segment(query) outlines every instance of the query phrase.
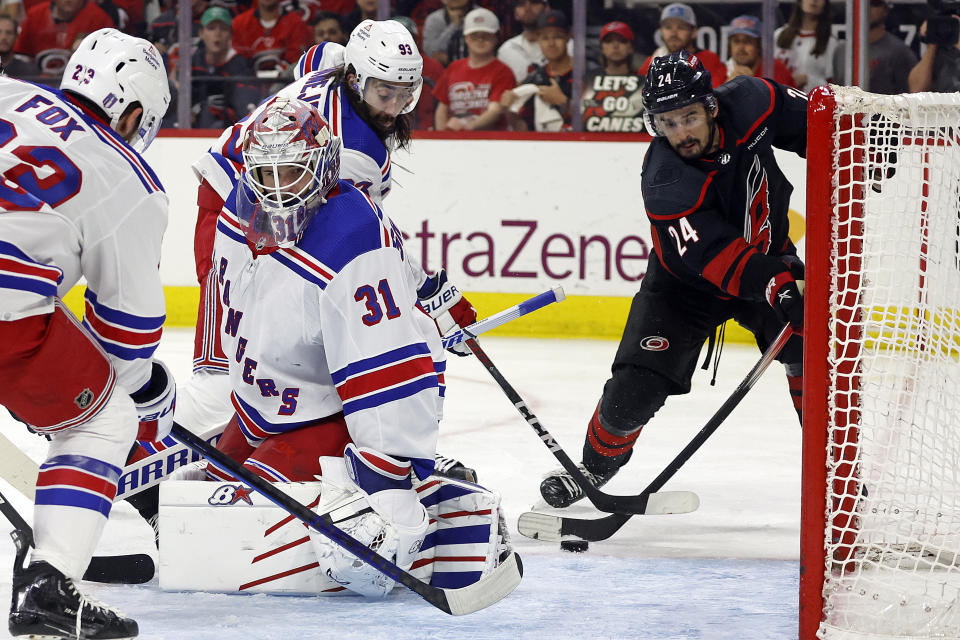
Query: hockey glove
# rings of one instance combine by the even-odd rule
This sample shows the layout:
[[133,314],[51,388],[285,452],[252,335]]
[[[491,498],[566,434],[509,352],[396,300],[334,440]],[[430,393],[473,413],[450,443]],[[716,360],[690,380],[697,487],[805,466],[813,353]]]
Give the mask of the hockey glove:
[[[434,320],[442,336],[472,324],[477,321],[477,313],[473,306],[447,278],[445,271],[441,269],[438,273],[428,277],[418,291],[419,304]],[[459,356],[466,356],[471,353],[464,343],[459,343],[448,350]]]
[[173,425],[176,396],[176,386],[171,373],[164,363],[154,359],[152,363],[152,374],[150,380],[142,389],[130,395],[136,406],[139,419],[139,429],[136,440],[154,442],[161,440],[170,434]]
[[782,272],[770,278],[765,289],[765,298],[774,310],[781,322],[788,323],[797,331],[802,331],[804,316],[803,297],[796,281],[790,273]]

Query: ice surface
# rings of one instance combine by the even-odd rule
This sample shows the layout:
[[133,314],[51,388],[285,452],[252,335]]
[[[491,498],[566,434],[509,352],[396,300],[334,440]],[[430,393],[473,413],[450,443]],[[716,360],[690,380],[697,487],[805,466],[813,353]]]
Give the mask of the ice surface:
[[[528,540],[515,532],[516,518],[539,498],[538,487],[542,475],[559,465],[482,367],[471,358],[449,358],[445,415],[439,450],[477,469],[482,484],[501,492],[515,546],[525,563],[525,579],[511,596],[491,608],[463,618],[449,617],[399,588],[384,601],[365,601],[359,597],[313,598],[249,595],[161,593],[154,581],[142,586],[108,586],[83,583],[83,590],[139,620],[142,639],[189,640],[325,638],[350,639],[476,638],[777,640],[796,637],[799,528],[800,431],[781,366],[775,363],[712,438],[664,488],[697,491],[702,507],[690,515],[635,517],[608,541],[593,542],[585,555],[562,552],[557,544]],[[485,338],[485,350],[572,459],[579,460],[585,426],[602,389],[617,343],[606,341]],[[641,434],[633,460],[604,490],[624,494],[638,492],[677,454],[728,396],[761,354],[754,347],[726,345],[716,387],[709,387],[709,373],[697,370],[691,395],[672,398]],[[97,554],[153,552],[152,531],[127,504],[117,505]],[[167,329],[158,353],[182,381],[189,376],[192,353],[192,330]],[[45,444],[2,413],[0,430],[39,459]],[[0,539],[0,602],[9,602],[13,544]],[[0,486],[30,521],[29,505],[0,480]]]

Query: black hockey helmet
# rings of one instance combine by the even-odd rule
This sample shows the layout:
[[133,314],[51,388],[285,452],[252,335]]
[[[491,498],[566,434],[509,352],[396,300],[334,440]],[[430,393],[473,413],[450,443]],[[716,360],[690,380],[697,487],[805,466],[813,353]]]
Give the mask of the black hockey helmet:
[[[653,126],[652,115],[674,110],[702,100],[710,111],[716,106],[716,99],[713,92],[711,76],[697,56],[686,51],[682,51],[655,58],[650,65],[645,80],[642,95],[648,129]],[[650,134],[661,135],[656,130],[652,129]]]

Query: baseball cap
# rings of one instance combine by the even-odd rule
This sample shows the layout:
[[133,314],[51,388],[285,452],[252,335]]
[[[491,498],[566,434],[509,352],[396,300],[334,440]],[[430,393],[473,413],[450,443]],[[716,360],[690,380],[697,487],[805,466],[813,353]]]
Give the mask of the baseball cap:
[[749,15],[742,15],[733,19],[730,24],[728,35],[735,35],[740,34],[749,36],[757,39],[761,39],[762,26],[761,21],[757,17]]
[[554,27],[566,30],[570,28],[569,22],[565,14],[559,10],[550,10],[542,14],[538,20],[537,28]]
[[688,5],[681,3],[675,3],[667,5],[662,11],[660,18],[661,23],[665,20],[671,18],[677,18],[682,20],[693,27],[697,26],[696,17],[692,8]]
[[615,34],[619,35],[629,42],[633,42],[635,36],[631,28],[626,23],[618,21],[614,21],[604,25],[601,31],[600,38],[601,43],[609,34]]
[[229,26],[232,26],[232,18],[230,12],[225,8],[221,6],[212,6],[205,10],[201,17],[201,23],[205,28],[210,22],[217,21],[221,21],[225,23]]
[[498,33],[500,27],[498,18],[493,12],[485,8],[480,7],[472,10],[465,15],[463,25],[463,35],[468,35],[475,32]]

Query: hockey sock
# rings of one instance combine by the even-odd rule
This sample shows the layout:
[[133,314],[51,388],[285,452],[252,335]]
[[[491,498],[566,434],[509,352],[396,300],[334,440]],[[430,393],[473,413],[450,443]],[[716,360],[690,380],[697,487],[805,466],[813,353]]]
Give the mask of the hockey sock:
[[613,433],[602,424],[599,413],[599,403],[589,423],[588,430],[583,452],[583,461],[586,468],[592,472],[603,474],[614,471],[624,464],[630,454],[642,427],[634,432],[626,435],[618,435]]
[[793,376],[788,372],[787,376],[789,391],[793,405],[802,425],[802,410],[803,388],[803,376],[802,375]]

